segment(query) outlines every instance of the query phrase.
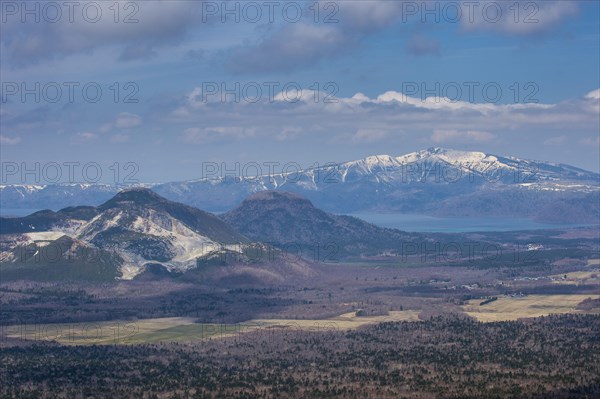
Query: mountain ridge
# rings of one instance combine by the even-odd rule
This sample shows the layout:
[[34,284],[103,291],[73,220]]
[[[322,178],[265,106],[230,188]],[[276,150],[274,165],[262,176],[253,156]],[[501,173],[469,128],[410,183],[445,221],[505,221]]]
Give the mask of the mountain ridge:
[[[248,196],[260,191],[275,190],[294,192],[306,197],[321,209],[336,213],[347,213],[363,211],[380,211],[406,213],[418,213],[437,216],[491,216],[534,219],[540,221],[576,222],[596,220],[600,214],[595,204],[596,198],[600,193],[600,174],[564,164],[501,156],[475,151],[462,151],[436,147],[395,157],[384,155],[369,156],[358,160],[326,165],[294,172],[257,176],[251,178],[223,176],[176,182],[145,185],[165,198],[214,212],[225,212],[233,209]],[[76,185],[30,186],[5,186],[0,186],[0,205],[5,208],[38,208],[42,202],[45,207],[62,208],[67,205],[97,205],[110,199],[116,187],[86,185],[85,190]],[[569,202],[581,204],[585,209],[571,209]],[[508,206],[518,197],[522,203]],[[544,211],[530,204],[543,204]]]
[[[405,251],[408,246],[433,240],[436,234],[409,233],[396,229],[379,227],[356,217],[328,213],[318,208],[309,200],[295,193],[279,191],[264,191],[250,196],[235,208],[220,217],[250,239],[268,243],[291,251],[298,251],[305,256],[313,256],[324,262],[336,262],[349,257],[359,258],[385,256],[397,256]],[[457,239],[459,238],[446,233],[445,239]]]
[[[42,256],[36,264],[28,261],[31,256],[24,257],[17,254],[29,254],[27,247],[35,254],[43,254],[43,248],[56,245],[63,253],[61,242],[69,241],[80,247],[91,248],[106,254],[113,254],[111,268],[119,272],[115,277],[131,279],[143,272],[147,266],[160,266],[169,271],[182,272],[195,268],[203,258],[213,258],[224,251],[237,253],[239,261],[244,262],[244,252],[251,244],[249,240],[214,215],[164,198],[148,189],[135,188],[122,191],[98,207],[80,207],[66,208],[57,212],[41,211],[23,218],[9,219],[1,218],[3,241],[3,271],[17,269],[19,265],[52,268],[71,262],[60,257],[53,260]],[[73,254],[78,263],[93,270],[96,262],[86,262]]]

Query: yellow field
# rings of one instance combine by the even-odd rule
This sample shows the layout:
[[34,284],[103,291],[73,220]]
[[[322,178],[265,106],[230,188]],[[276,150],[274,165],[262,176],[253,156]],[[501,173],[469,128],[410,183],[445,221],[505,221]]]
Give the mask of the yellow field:
[[382,316],[375,316],[357,317],[353,311],[339,316],[327,319],[309,319],[305,320],[283,319],[257,319],[250,322],[271,327],[311,329],[321,326],[325,329],[340,329],[338,330],[354,329],[365,325],[393,321],[418,321],[419,311],[406,310],[404,311],[391,311],[388,315]]
[[597,299],[600,295],[531,295],[522,298],[516,297],[500,297],[495,301],[482,306],[478,305],[484,300],[481,299],[471,300],[462,308],[466,313],[480,321],[486,322],[516,320],[520,318],[528,318],[544,316],[551,314],[574,313],[581,313],[575,308],[579,303],[588,298]]
[[587,261],[587,265],[589,266],[596,265],[600,265],[600,259],[590,259]]
[[[238,324],[218,324],[194,323],[194,319],[181,317],[146,319],[134,321],[119,321],[80,323],[47,324],[3,327],[3,336],[43,341],[54,341],[67,345],[86,345],[131,344],[169,342],[188,342],[242,335],[251,331],[311,331],[355,329],[365,325],[393,321],[418,321],[419,312],[411,310],[393,311],[384,316],[356,316],[355,311],[326,319],[256,319]],[[579,313],[575,306],[587,298],[600,299],[600,295],[531,295],[524,297],[499,297],[496,301],[480,306],[483,299],[470,300],[463,307],[464,312],[482,322],[514,320],[562,313]],[[573,283],[591,278],[592,272],[574,272],[567,274],[567,278]]]
[[302,320],[288,319],[257,319],[238,324],[220,324],[194,323],[193,319],[180,317],[166,318],[145,319],[134,321],[118,321],[83,323],[62,323],[4,327],[3,332],[6,337],[42,341],[54,341],[67,345],[90,345],[133,344],[167,342],[187,342],[221,338],[244,334],[251,331],[280,329],[290,331],[307,331],[340,330],[354,329],[364,325],[389,321],[418,321],[418,311],[405,310],[407,311],[392,311],[389,315],[383,316],[356,317],[354,312],[327,319],[306,319]]
[[[556,280],[552,283],[559,284],[599,284],[600,289],[600,271],[596,270],[591,271],[581,271],[549,276],[560,280]],[[566,279],[563,277],[566,276]]]
[[41,341],[54,341],[64,344],[82,345],[128,343],[136,337],[151,334],[177,326],[193,325],[193,319],[180,317],[168,318],[145,319],[134,321],[116,321],[81,323],[60,323],[50,324],[16,325],[4,327],[4,335],[10,338],[18,338]]

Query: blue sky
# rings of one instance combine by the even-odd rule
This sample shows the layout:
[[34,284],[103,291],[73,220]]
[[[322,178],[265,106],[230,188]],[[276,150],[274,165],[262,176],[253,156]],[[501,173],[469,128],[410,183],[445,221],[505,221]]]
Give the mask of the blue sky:
[[[362,158],[373,154],[399,155],[434,146],[471,150],[567,163],[590,170],[599,171],[600,88],[600,10],[598,1],[476,2],[346,1],[273,1],[273,22],[264,2],[147,1],[143,2],[79,2],[72,15],[58,2],[62,15],[38,2],[28,2],[29,15],[22,2],[1,1],[0,71],[2,79],[0,125],[2,162],[33,163],[95,162],[103,166],[106,178],[110,165],[132,162],[140,167],[135,177],[150,182],[200,178],[202,163],[293,162],[305,166]],[[98,86],[103,91],[97,102],[91,102]],[[263,13],[255,22],[252,6]],[[224,16],[224,7],[238,11]],[[63,97],[53,102],[58,87]],[[97,7],[103,13],[93,22]],[[23,97],[23,86],[33,92]],[[223,86],[230,94],[218,93]]]

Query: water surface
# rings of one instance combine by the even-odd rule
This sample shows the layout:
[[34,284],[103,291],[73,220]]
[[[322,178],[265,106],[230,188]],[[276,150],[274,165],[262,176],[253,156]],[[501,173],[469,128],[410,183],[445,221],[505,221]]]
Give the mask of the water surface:
[[349,215],[365,220],[370,223],[383,227],[400,229],[401,230],[415,232],[449,232],[447,233],[470,232],[502,231],[525,230],[533,230],[557,228],[575,227],[586,226],[581,224],[568,224],[546,223],[537,222],[529,219],[513,218],[465,218],[461,217],[451,218],[443,218],[417,214],[382,213],[368,212],[349,213]]

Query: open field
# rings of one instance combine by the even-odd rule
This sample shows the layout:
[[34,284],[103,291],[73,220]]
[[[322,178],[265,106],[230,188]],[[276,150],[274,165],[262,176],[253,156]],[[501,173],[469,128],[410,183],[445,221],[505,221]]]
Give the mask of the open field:
[[297,328],[309,330],[318,327],[325,329],[334,329],[341,330],[354,329],[368,324],[372,324],[395,321],[419,321],[419,311],[406,310],[404,311],[390,311],[388,315],[376,316],[356,316],[356,312],[351,312],[343,314],[339,316],[320,320],[315,319],[309,320],[277,319],[258,319],[251,322],[261,325],[265,325],[270,327],[293,328]]
[[57,323],[12,325],[3,327],[3,335],[9,338],[17,338],[36,341],[56,342],[67,345],[93,345],[125,343],[131,341],[135,341],[135,337],[148,336],[178,326],[182,327],[194,324],[193,318],[177,317],[146,319],[134,321],[116,321],[81,323]]
[[559,275],[553,275],[548,277],[554,279],[553,283],[558,284],[573,284],[577,285],[582,284],[597,284],[600,290],[600,270],[593,270],[591,271],[581,271],[571,272]]
[[405,311],[393,311],[384,316],[356,316],[356,312],[352,312],[326,319],[257,319],[242,323],[232,324],[197,323],[191,318],[181,317],[146,319],[134,321],[119,321],[84,323],[61,323],[30,325],[16,325],[3,327],[3,335],[8,338],[18,338],[39,341],[53,341],[67,345],[143,344],[165,342],[187,342],[226,337],[239,336],[248,332],[259,330],[308,331],[341,330],[355,329],[364,325],[395,321],[419,321],[419,311],[407,310]]
[[466,313],[479,321],[486,322],[505,321],[516,320],[522,318],[527,318],[544,316],[552,314],[577,313],[585,313],[580,311],[576,310],[577,305],[588,298],[597,299],[600,295],[532,295],[523,297],[500,297],[496,300],[487,304],[481,305],[482,299],[476,299],[470,300],[462,307]]

